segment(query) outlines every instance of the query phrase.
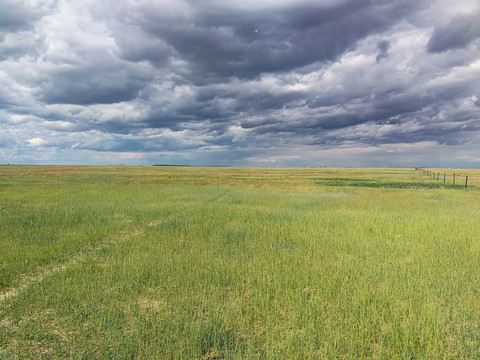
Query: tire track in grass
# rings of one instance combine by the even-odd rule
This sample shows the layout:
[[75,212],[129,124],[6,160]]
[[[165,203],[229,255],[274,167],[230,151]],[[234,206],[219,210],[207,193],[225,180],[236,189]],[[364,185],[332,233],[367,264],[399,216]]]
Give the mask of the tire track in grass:
[[129,230],[123,230],[118,237],[113,236],[110,240],[91,246],[84,250],[74,255],[69,259],[60,263],[51,264],[41,267],[36,271],[31,274],[22,274],[20,278],[20,283],[15,287],[10,288],[0,293],[0,303],[9,298],[17,296],[31,285],[40,282],[45,278],[51,275],[65,270],[70,266],[74,265],[80,261],[96,253],[131,237],[138,236],[144,229],[158,225],[175,215],[170,215],[152,221],[145,225],[135,227]]
[[[170,214],[170,215],[151,221],[145,225],[135,227],[130,230],[124,230],[119,237],[115,238],[115,237],[108,241],[90,247],[74,255],[68,260],[60,263],[50,264],[40,268],[32,274],[27,275],[25,274],[21,275],[21,279],[18,285],[0,293],[0,304],[7,299],[18,295],[32,284],[41,282],[46,277],[59,272],[64,271],[69,267],[77,263],[81,260],[128,238],[139,235],[144,229],[156,226],[179,214]],[[233,190],[228,188],[227,190],[206,201],[206,203],[212,203],[217,201],[221,198]]]
[[49,264],[41,267],[31,274],[22,274],[20,277],[20,283],[15,287],[10,288],[3,292],[0,292],[0,302],[1,302],[11,297],[14,297],[18,295],[32,284],[41,282],[46,277],[58,272],[65,271],[67,267],[75,264],[84,258],[108,247],[130,236],[132,236],[139,230],[135,230],[124,234],[115,240],[111,240],[94,245],[96,246],[91,246],[84,250],[74,255],[69,259],[60,263]]
[[228,189],[206,201],[206,203],[213,203],[224,197],[234,189]]

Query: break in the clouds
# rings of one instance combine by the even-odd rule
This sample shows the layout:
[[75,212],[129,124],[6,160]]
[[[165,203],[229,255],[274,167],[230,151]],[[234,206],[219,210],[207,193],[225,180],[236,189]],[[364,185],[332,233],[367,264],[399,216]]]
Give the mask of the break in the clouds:
[[480,5],[477,0],[353,0],[281,1],[107,0],[0,0],[0,163],[143,164],[163,163],[180,164],[303,166],[310,165],[345,166],[445,166],[472,167],[480,165]]

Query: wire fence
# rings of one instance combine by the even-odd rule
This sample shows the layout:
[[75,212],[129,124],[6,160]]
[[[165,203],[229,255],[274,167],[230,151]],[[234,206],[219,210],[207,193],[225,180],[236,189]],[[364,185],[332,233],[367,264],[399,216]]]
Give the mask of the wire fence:
[[443,182],[446,186],[450,185],[451,186],[467,188],[472,187],[480,188],[480,176],[475,176],[479,174],[478,170],[470,174],[466,174],[465,172],[452,171],[436,170],[430,170],[422,168],[417,168],[415,169],[423,171],[423,174],[433,180]]

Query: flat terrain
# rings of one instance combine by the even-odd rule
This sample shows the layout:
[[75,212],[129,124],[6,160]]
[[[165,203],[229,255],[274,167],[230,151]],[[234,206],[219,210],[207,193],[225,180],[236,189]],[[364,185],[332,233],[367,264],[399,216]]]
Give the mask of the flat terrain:
[[[475,186],[480,171],[429,169],[442,174],[457,174],[457,184],[426,176],[422,170],[401,169],[122,167],[34,166],[0,166],[0,359],[446,359],[480,359],[480,272],[480,187]],[[470,188],[463,188],[468,174]]]

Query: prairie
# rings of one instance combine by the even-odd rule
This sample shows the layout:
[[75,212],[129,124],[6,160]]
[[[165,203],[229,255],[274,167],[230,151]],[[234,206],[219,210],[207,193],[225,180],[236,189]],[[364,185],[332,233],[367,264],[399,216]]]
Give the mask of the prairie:
[[[414,359],[479,359],[480,317],[480,241],[480,190],[475,186],[466,188],[436,180],[412,169],[320,168],[106,167],[78,166],[0,166],[0,359]],[[479,170],[455,170],[472,177],[480,175]]]

